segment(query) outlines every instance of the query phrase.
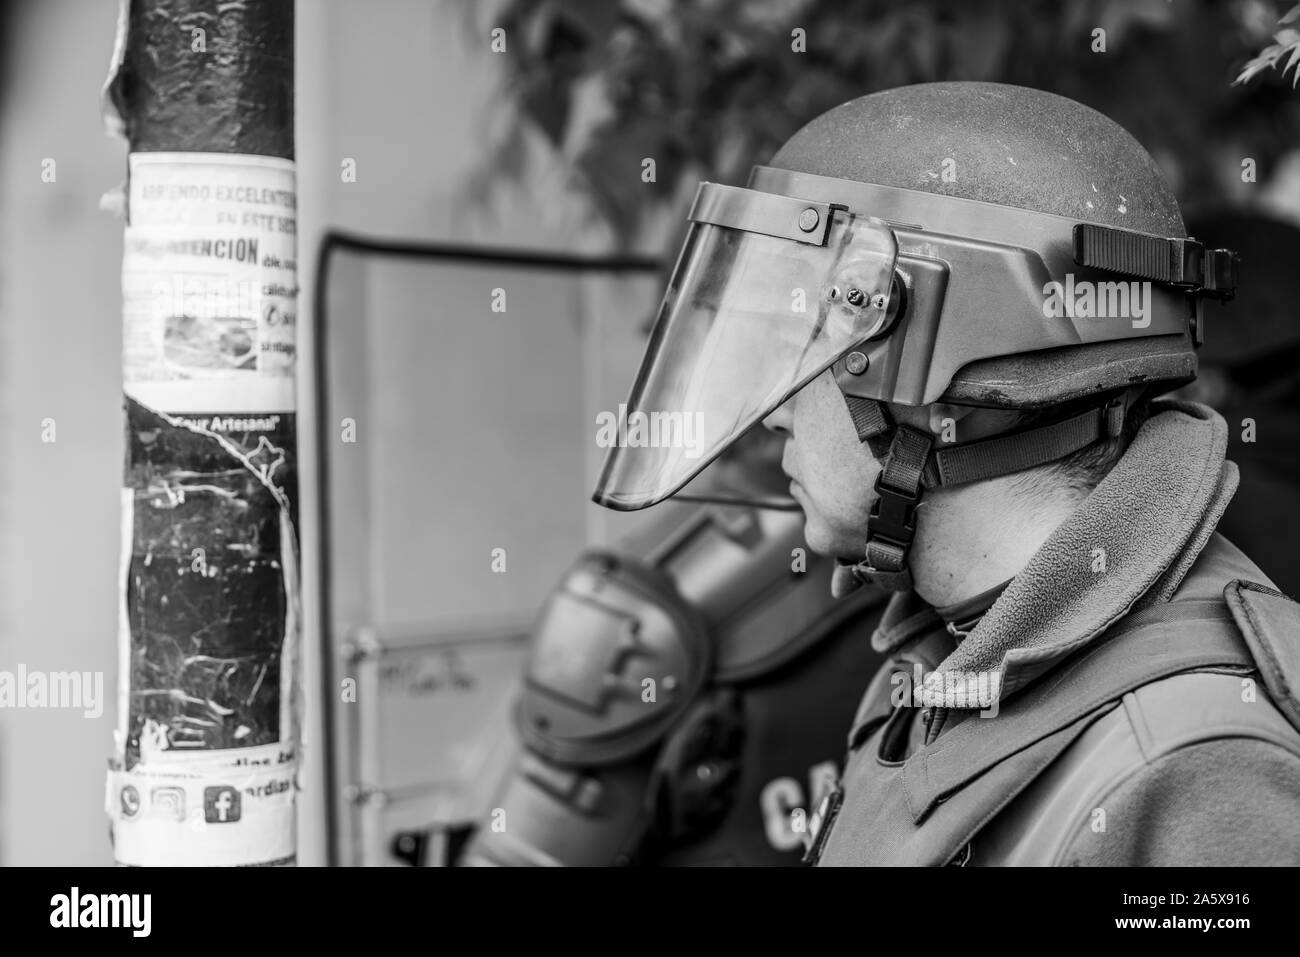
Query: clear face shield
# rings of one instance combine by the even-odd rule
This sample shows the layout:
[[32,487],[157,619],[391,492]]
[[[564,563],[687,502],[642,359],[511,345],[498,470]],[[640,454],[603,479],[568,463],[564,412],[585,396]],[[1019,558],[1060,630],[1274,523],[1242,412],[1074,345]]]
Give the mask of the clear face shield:
[[692,224],[670,282],[629,399],[617,415],[617,429],[599,438],[610,447],[592,499],[610,509],[633,510],[656,504],[684,487],[735,441],[855,346],[886,330],[897,249],[894,233],[884,221],[851,213],[844,207],[704,182],[689,213]]
[[671,497],[676,500],[798,512],[800,506],[789,490],[790,480],[781,467],[786,439],[759,423],[744,433],[700,473]]
[[[690,214],[691,225],[628,402],[597,440],[610,449],[592,499],[620,511],[644,508],[676,493],[717,500],[713,473],[685,486],[735,443],[731,485],[745,488],[759,475],[739,438],[820,373],[831,367],[845,397],[919,408],[941,400],[994,408],[1027,408],[1064,400],[1071,389],[1090,394],[1132,386],[1136,362],[1142,379],[1178,382],[1195,374],[1191,335],[1200,338],[1202,297],[1229,298],[1235,287],[1235,255],[1184,237],[1161,237],[1046,213],[758,166],[752,190],[702,183]],[[1120,354],[1132,362],[1107,361],[1088,366],[1085,381],[1008,380],[1004,369],[970,372],[982,360],[1050,350],[1082,363],[1080,348],[1140,339]]]

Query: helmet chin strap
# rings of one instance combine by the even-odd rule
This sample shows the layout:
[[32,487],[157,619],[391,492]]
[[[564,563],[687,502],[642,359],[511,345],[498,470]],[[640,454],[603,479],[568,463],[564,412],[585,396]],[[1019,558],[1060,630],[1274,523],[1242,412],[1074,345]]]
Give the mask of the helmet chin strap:
[[864,557],[855,563],[841,561],[832,578],[832,592],[838,597],[868,583],[891,591],[909,591],[913,585],[907,558],[916,530],[916,510],[926,489],[952,487],[1010,474],[1055,461],[1098,442],[1121,435],[1127,406],[1122,392],[1102,404],[1057,422],[971,442],[934,448],[933,434],[894,422],[882,402],[844,395],[860,441],[866,442],[883,465],[875,485],[877,496],[868,518]]

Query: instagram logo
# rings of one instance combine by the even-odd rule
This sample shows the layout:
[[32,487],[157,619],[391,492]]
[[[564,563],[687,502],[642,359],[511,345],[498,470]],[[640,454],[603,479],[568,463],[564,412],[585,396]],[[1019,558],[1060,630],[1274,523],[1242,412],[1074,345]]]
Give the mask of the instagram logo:
[[183,788],[170,786],[152,788],[151,795],[151,806],[163,816],[170,816],[179,821],[185,821],[185,794]]

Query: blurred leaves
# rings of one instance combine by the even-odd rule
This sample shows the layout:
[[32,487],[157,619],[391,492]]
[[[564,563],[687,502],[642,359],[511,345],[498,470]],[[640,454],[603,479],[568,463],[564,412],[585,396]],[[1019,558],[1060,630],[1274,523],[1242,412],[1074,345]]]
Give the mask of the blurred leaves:
[[[1279,73],[1283,79],[1289,69],[1293,72],[1292,88],[1300,81],[1300,30],[1293,28],[1285,28],[1273,35],[1274,42],[1246,64],[1234,82],[1236,84],[1244,84],[1266,69],[1275,68],[1284,57],[1288,58],[1280,68]],[[1300,4],[1298,4],[1279,20],[1279,26],[1300,22]]]
[[[1275,75],[1247,88],[1230,80],[1257,76],[1300,45],[1258,53],[1276,28],[1280,12],[1272,0],[1084,0],[1066,5],[1052,0],[771,0],[510,0],[497,21],[508,33],[510,86],[521,113],[559,155],[577,186],[623,246],[634,242],[648,219],[689,194],[682,182],[702,178],[742,184],[752,163],[764,161],[805,122],[840,102],[874,91],[911,83],[963,79],[1015,83],[1057,92],[1097,108],[1129,128],[1162,164],[1185,201],[1235,189],[1242,157],[1253,157],[1264,172],[1300,141],[1300,103]],[[521,175],[520,144],[503,136],[492,171],[511,178]],[[657,183],[641,182],[642,159],[655,159]],[[1092,53],[1093,30],[1106,30],[1107,52]],[[795,30],[806,33],[806,52],[795,52]],[[1297,64],[1292,52],[1282,71]]]

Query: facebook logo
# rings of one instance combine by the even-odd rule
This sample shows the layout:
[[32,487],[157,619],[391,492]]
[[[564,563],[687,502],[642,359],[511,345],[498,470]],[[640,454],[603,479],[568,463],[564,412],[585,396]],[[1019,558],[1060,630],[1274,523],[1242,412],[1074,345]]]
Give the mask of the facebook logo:
[[235,788],[227,786],[205,787],[204,794],[204,802],[205,820],[209,823],[228,823],[238,821],[240,817],[240,794]]

